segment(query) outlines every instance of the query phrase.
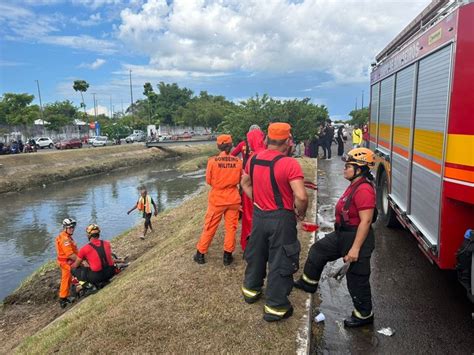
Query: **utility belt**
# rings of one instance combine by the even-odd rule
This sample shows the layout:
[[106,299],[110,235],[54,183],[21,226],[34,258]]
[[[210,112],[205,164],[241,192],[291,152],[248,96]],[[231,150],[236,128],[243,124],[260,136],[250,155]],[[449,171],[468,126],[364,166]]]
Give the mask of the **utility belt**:
[[334,226],[335,230],[338,232],[356,232],[358,228],[358,226],[351,226],[351,225],[335,223]]

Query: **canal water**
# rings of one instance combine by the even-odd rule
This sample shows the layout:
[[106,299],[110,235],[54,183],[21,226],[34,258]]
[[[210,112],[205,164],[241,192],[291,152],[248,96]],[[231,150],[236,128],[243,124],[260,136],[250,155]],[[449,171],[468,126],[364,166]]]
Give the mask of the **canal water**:
[[145,185],[157,205],[159,211],[177,206],[191,195],[197,192],[204,183],[205,170],[187,173],[176,171],[174,160],[155,163],[150,167],[137,167],[105,174],[97,175],[54,184],[30,191],[2,195],[0,206],[0,301],[17,288],[22,280],[47,261],[54,259],[56,255],[54,241],[61,229],[62,220],[67,217],[74,217],[78,223],[74,237],[80,247],[88,242],[85,233],[86,226],[91,223],[98,223],[102,229],[101,238],[110,239],[131,228],[141,221],[141,214],[136,211],[127,216],[126,212],[136,204],[138,196],[137,186]]

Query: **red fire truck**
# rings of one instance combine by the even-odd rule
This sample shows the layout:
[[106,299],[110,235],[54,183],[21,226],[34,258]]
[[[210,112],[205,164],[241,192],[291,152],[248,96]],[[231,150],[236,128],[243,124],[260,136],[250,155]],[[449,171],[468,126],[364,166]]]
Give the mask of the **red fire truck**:
[[442,269],[453,269],[456,264],[456,253],[462,242],[465,231],[469,228],[474,228],[474,1],[434,1],[379,53],[372,65],[371,80],[370,146],[377,154],[376,178],[378,193],[378,206],[381,220],[389,227],[401,222],[414,235],[425,255]]

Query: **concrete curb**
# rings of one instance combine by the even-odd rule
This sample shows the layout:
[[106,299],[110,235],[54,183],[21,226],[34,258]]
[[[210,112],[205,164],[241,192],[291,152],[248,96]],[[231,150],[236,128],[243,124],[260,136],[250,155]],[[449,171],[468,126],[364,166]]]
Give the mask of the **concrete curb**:
[[[302,324],[298,332],[298,340],[302,343],[300,348],[296,351],[298,355],[309,354],[311,353],[312,345],[312,321],[313,295],[309,293],[306,302],[306,313],[302,320]],[[318,189],[314,193],[313,203],[311,207],[311,212],[314,213],[315,222],[317,223],[318,214],[317,205]],[[318,160],[314,158],[315,168],[315,175],[314,180],[317,184],[318,172]],[[311,238],[310,247],[315,241],[317,231],[312,233],[311,234]]]

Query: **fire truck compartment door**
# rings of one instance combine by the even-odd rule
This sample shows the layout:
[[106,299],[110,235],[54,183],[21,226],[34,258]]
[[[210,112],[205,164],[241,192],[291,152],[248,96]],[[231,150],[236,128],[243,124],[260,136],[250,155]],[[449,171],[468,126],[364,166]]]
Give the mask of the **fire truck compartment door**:
[[442,166],[444,159],[444,145],[449,98],[452,45],[447,46],[420,60],[419,67],[414,131],[411,200],[411,208],[409,217],[433,246],[438,244],[439,233],[442,178]]

